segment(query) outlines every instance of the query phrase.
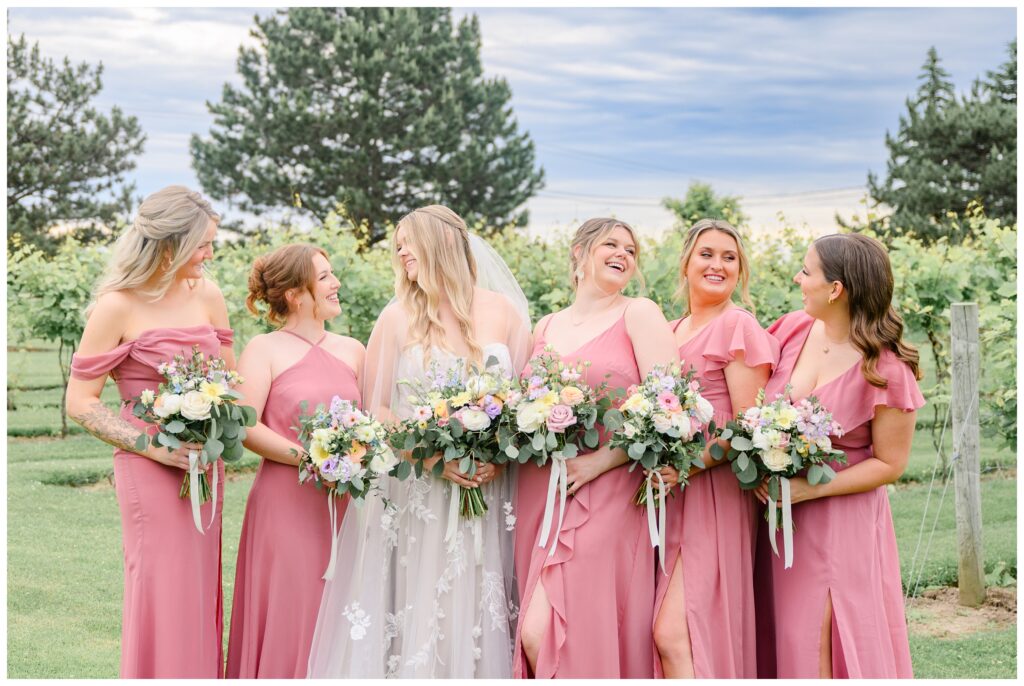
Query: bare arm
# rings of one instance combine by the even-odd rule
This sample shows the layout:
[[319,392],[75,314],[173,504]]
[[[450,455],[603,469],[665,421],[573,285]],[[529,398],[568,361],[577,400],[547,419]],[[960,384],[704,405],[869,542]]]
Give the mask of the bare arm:
[[257,336],[249,342],[241,356],[238,365],[238,370],[245,382],[238,388],[244,397],[243,403],[252,407],[256,412],[258,420],[256,425],[248,429],[243,445],[260,456],[273,461],[294,466],[298,465],[302,449],[301,445],[277,433],[265,425],[262,421],[263,414],[272,383],[271,360],[273,349],[272,342],[265,336]]
[[[916,419],[916,411],[908,412],[884,406],[878,406],[871,426],[873,450],[873,456],[837,473],[836,477],[828,483],[811,486],[804,477],[790,479],[793,503],[824,497],[853,494],[870,491],[887,484],[894,483],[904,472],[908,463]],[[766,486],[758,487],[758,497],[763,500],[767,493]]]
[[[766,386],[770,375],[770,365],[766,364],[750,367],[745,364],[745,354],[741,351],[737,351],[733,360],[724,368],[724,372],[732,406],[732,416],[737,416],[755,404],[758,391]],[[721,460],[715,460],[710,453],[711,441],[703,454],[705,470],[698,467],[691,470],[690,475],[704,471],[708,468],[717,466],[728,461],[725,457]],[[721,439],[716,442],[727,452],[730,446],[729,442]]]
[[[108,375],[89,380],[70,377],[66,397],[68,415],[95,437],[119,449],[136,453],[163,464],[184,469],[188,469],[188,451],[192,444],[185,444],[173,453],[150,443],[145,451],[139,452],[135,446],[136,440],[144,432],[102,404],[100,397]],[[77,353],[84,356],[98,355],[113,350],[120,342],[130,310],[130,303],[127,297],[120,293],[110,293],[101,298],[88,320]]]
[[[230,329],[230,325],[225,301],[219,288],[210,280],[204,278],[203,285],[205,302],[212,326],[222,329]],[[221,346],[220,355],[225,361],[229,369],[235,369],[236,363],[234,352],[232,346]]]

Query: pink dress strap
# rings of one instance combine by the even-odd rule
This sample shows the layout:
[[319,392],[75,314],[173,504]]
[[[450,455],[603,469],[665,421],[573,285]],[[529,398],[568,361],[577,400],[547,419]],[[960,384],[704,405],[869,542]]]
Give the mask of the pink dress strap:
[[88,356],[77,353],[73,354],[70,372],[73,378],[81,380],[93,380],[111,372],[127,359],[134,346],[135,341],[128,341],[107,352]]
[[309,345],[314,348],[318,347],[325,340],[327,336],[327,332],[324,332],[321,336],[315,343],[310,341],[303,336],[292,331],[280,329],[281,332],[289,334],[301,340]]
[[705,371],[722,369],[735,360],[737,353],[743,353],[745,366],[753,367],[768,363],[774,369],[779,360],[780,348],[778,340],[765,331],[751,313],[738,307],[721,314],[718,320],[708,325],[714,327],[705,342],[703,355],[708,363]]

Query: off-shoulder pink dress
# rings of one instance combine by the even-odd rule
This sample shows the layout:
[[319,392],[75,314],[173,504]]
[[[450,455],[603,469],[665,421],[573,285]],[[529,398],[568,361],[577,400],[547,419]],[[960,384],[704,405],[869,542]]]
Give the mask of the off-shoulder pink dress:
[[[645,511],[631,501],[643,477],[639,469],[629,473],[626,464],[608,471],[584,486],[568,501],[554,556],[548,558],[548,549],[537,546],[551,467],[528,464],[519,466],[516,511],[515,564],[521,604],[513,661],[513,677],[530,677],[528,662],[521,643],[522,621],[538,582],[542,584],[553,609],[537,661],[536,678],[651,678],[653,642],[651,628],[654,594],[654,558],[647,535]],[[568,363],[591,360],[585,381],[595,387],[607,380],[610,387],[624,389],[641,381],[624,315],[613,326],[563,358]],[[546,344],[543,330],[535,343],[534,355],[540,353]],[[573,459],[588,459],[585,454]]]
[[[222,674],[221,519],[224,489],[218,489],[217,516],[203,535],[194,526],[189,500],[178,498],[185,470],[169,467],[132,452],[114,450],[115,489],[121,515],[124,552],[124,588],[120,672],[122,678],[219,678]],[[219,357],[221,346],[230,347],[233,332],[206,325],[191,327],[152,329],[104,354],[90,356],[74,355],[70,374],[78,379],[91,380],[109,373],[116,382],[122,400],[129,401],[146,389],[156,389],[163,380],[156,367],[177,354],[188,355],[197,343],[204,354]],[[133,417],[130,403],[123,405],[120,417],[153,435],[157,428]],[[209,523],[211,502],[201,506],[202,525]],[[223,485],[223,461],[215,464]]]
[[[774,608],[775,655],[778,678],[818,678],[819,636],[828,595],[832,595],[832,669],[834,678],[912,678],[912,673],[896,539],[886,486],[868,492],[809,500],[793,505],[794,557],[793,567],[785,569],[782,557],[771,556],[772,604]],[[911,369],[886,348],[881,355],[876,369],[889,383],[885,389],[870,385],[861,373],[860,362],[812,392],[844,430],[843,437],[832,437],[833,446],[846,452],[847,465],[832,464],[838,472],[872,457],[871,423],[878,405],[912,412],[925,404]],[[815,320],[801,310],[784,315],[768,329],[781,343],[781,360],[767,387],[769,400],[784,391]]]
[[[757,502],[751,493],[742,490],[727,463],[693,476],[683,492],[668,500],[665,573],[657,569],[655,619],[659,616],[674,566],[681,561],[684,591],[685,615],[690,638],[694,672],[696,678],[757,678],[753,575],[753,557],[757,525]],[[715,425],[723,427],[734,415],[724,369],[741,352],[745,366],[776,365],[779,357],[779,343],[760,326],[753,314],[734,306],[718,316],[678,349],[685,369],[694,369],[701,384],[704,397],[713,405]],[[660,658],[655,648],[655,675],[663,677]],[[682,320],[671,322],[674,331]]]
[[[309,482],[298,484],[298,468],[263,458],[248,497],[239,546],[230,629],[226,674],[227,678],[304,678],[324,585],[323,574],[329,562],[332,535],[325,493]],[[313,412],[320,402],[329,407],[333,395],[359,403],[360,398],[356,373],[345,363],[321,347],[325,334],[300,360],[273,379],[260,421],[273,431],[295,442],[301,400],[307,400],[307,412]],[[349,498],[338,499],[339,526]]]

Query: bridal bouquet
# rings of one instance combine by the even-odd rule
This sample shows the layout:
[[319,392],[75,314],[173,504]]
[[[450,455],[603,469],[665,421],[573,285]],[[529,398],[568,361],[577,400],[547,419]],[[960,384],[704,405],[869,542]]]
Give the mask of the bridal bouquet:
[[[516,434],[512,445],[505,448],[507,455],[521,463],[532,461],[540,467],[551,462],[551,475],[539,543],[542,548],[546,545],[553,518],[555,494],[561,492],[559,515],[553,542],[563,521],[567,487],[567,471],[565,460],[575,458],[581,449],[597,449],[600,439],[597,423],[600,415],[610,407],[606,383],[594,390],[582,379],[589,362],[565,364],[550,345],[530,361],[531,375],[523,381],[521,391],[510,404],[514,407]],[[552,543],[551,554],[556,549]]]
[[[439,453],[444,457],[433,466],[432,472],[436,477],[442,474],[445,462],[458,461],[459,470],[471,478],[476,474],[477,462],[503,464],[509,461],[514,430],[513,416],[509,404],[515,393],[514,380],[501,372],[497,357],[489,356],[482,369],[472,365],[464,382],[458,366],[442,370],[434,363],[426,375],[426,384],[400,379],[399,384],[408,386],[412,392],[408,399],[412,407],[412,417],[400,423],[392,434],[391,446],[412,452],[417,477],[422,475],[424,461]],[[480,488],[462,488],[452,483],[452,502],[447,540],[454,534],[457,516],[467,519],[481,518],[488,510]]]
[[246,428],[256,425],[256,415],[253,408],[237,404],[242,397],[234,388],[243,381],[236,372],[228,369],[222,358],[203,355],[197,344],[189,357],[177,355],[170,361],[159,365],[158,370],[165,380],[156,390],[145,389],[134,400],[133,415],[149,424],[156,424],[158,431],[151,439],[145,432],[137,439],[135,447],[140,451],[145,450],[150,441],[171,451],[178,449],[183,442],[203,444],[201,451],[190,451],[190,464],[179,493],[180,498],[190,498],[194,523],[199,531],[204,532],[200,522],[199,505],[212,499],[214,503],[210,524],[216,515],[218,473],[214,468],[212,494],[205,468],[220,458],[229,463],[242,457]]
[[298,438],[304,449],[298,465],[300,484],[311,480],[318,488],[328,488],[328,513],[332,529],[332,541],[329,565],[322,578],[326,580],[333,578],[337,540],[337,496],[348,494],[358,503],[362,502],[381,476],[390,474],[402,479],[409,475],[410,463],[399,460],[388,443],[388,434],[381,423],[353,405],[351,401],[334,396],[328,409],[321,403],[312,415],[305,415],[306,405],[305,400],[300,404],[303,414],[299,416]]
[[[813,485],[830,482],[836,475],[830,463],[846,463],[845,453],[833,448],[829,435],[842,436],[842,428],[813,395],[794,403],[789,399],[791,388],[787,386],[784,393],[771,403],[766,403],[763,388],[758,394],[755,406],[748,409],[735,420],[729,422],[721,434],[722,439],[732,441],[727,456],[741,487],[747,490],[754,489],[767,478],[769,497],[767,514],[772,530],[770,540],[774,553],[778,555],[774,534],[777,528],[776,501],[780,501],[786,568],[792,567],[792,523],[789,479],[806,468],[808,482]],[[721,459],[725,452],[716,444],[711,450],[715,459]]]
[[[608,445],[624,449],[631,462],[629,469],[633,470],[639,465],[649,473],[632,498],[637,505],[646,505],[652,546],[659,548],[659,557],[663,554],[665,539],[665,491],[659,469],[664,466],[671,466],[679,472],[681,489],[687,484],[687,476],[692,466],[704,467],[702,456],[706,444],[705,431],[714,435],[713,406],[700,394],[700,386],[692,370],[683,375],[678,362],[666,367],[654,367],[639,386],[629,387],[625,401],[616,409],[607,410],[602,420],[605,428],[613,432]],[[656,503],[653,489],[654,480],[658,481],[658,499]],[[655,509],[660,509],[660,521],[655,522]]]

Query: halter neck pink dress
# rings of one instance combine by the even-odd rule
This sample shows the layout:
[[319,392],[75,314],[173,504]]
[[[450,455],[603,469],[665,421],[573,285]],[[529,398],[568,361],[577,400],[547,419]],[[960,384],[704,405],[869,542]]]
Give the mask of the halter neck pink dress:
[[[645,510],[633,504],[632,497],[641,482],[643,474],[624,465],[610,470],[584,486],[568,501],[554,556],[538,546],[550,466],[519,465],[516,511],[515,564],[521,604],[513,660],[513,675],[517,678],[529,678],[529,664],[521,642],[522,621],[538,582],[542,583],[553,610],[537,660],[536,678],[652,678],[651,653],[653,646],[651,628],[654,593],[654,557],[647,536]],[[626,388],[641,381],[624,314],[614,325],[562,359],[569,363],[588,359],[592,363],[586,374],[586,382],[595,387],[607,379],[610,388]],[[535,342],[533,356],[544,350],[544,328]]]
[[[160,464],[139,454],[118,449],[114,453],[115,488],[121,516],[124,551],[124,588],[120,672],[121,678],[219,678],[222,670],[221,519],[224,489],[219,488],[216,519],[203,535],[194,528],[189,500],[178,498],[185,471]],[[146,389],[156,390],[163,379],[156,367],[177,354],[189,354],[196,343],[207,356],[221,356],[220,348],[232,345],[232,331],[207,325],[189,327],[148,329],[137,338],[100,355],[74,355],[70,372],[76,379],[91,380],[109,373],[117,384],[122,400],[129,401]],[[133,417],[130,403],[122,405],[120,417],[152,435],[157,428]],[[211,502],[200,507],[204,527],[209,522]],[[223,485],[223,461],[215,463]]]
[[[657,570],[655,615],[657,619],[676,563],[682,563],[685,610],[695,678],[757,678],[753,575],[753,557],[757,526],[757,502],[752,494],[741,489],[728,463],[694,475],[684,490],[668,500],[665,571]],[[702,394],[714,407],[714,422],[720,427],[735,417],[724,368],[742,352],[744,364],[752,368],[766,363],[774,367],[779,359],[779,343],[763,329],[751,313],[734,306],[720,314],[678,349],[685,369],[694,369],[702,387]],[[663,677],[660,656],[655,648],[655,676]],[[683,319],[671,323],[674,332]]]
[[[227,678],[304,678],[324,585],[322,576],[329,562],[332,534],[328,514],[326,493],[309,482],[299,484],[297,467],[263,458],[247,500],[238,553],[226,672]],[[313,412],[321,402],[328,408],[334,395],[359,403],[360,395],[355,372],[345,363],[321,347],[325,334],[300,360],[274,378],[260,419],[269,429],[295,442],[301,400],[307,400],[307,412]],[[346,498],[338,500],[339,522],[348,502]]]
[[[804,501],[793,506],[794,566],[784,570],[783,558],[770,555],[777,678],[818,678],[819,636],[827,598],[832,595],[832,668],[834,678],[912,678],[912,673],[897,547],[887,490],[884,485],[867,492]],[[812,392],[844,430],[843,437],[832,436],[833,446],[846,452],[847,465],[832,464],[838,472],[873,456],[871,425],[877,405],[912,412],[925,404],[911,369],[886,348],[878,359],[877,370],[889,383],[885,389],[869,385],[858,364]],[[784,391],[815,320],[801,310],[784,315],[768,329],[781,343],[781,360],[767,387],[768,399]]]

